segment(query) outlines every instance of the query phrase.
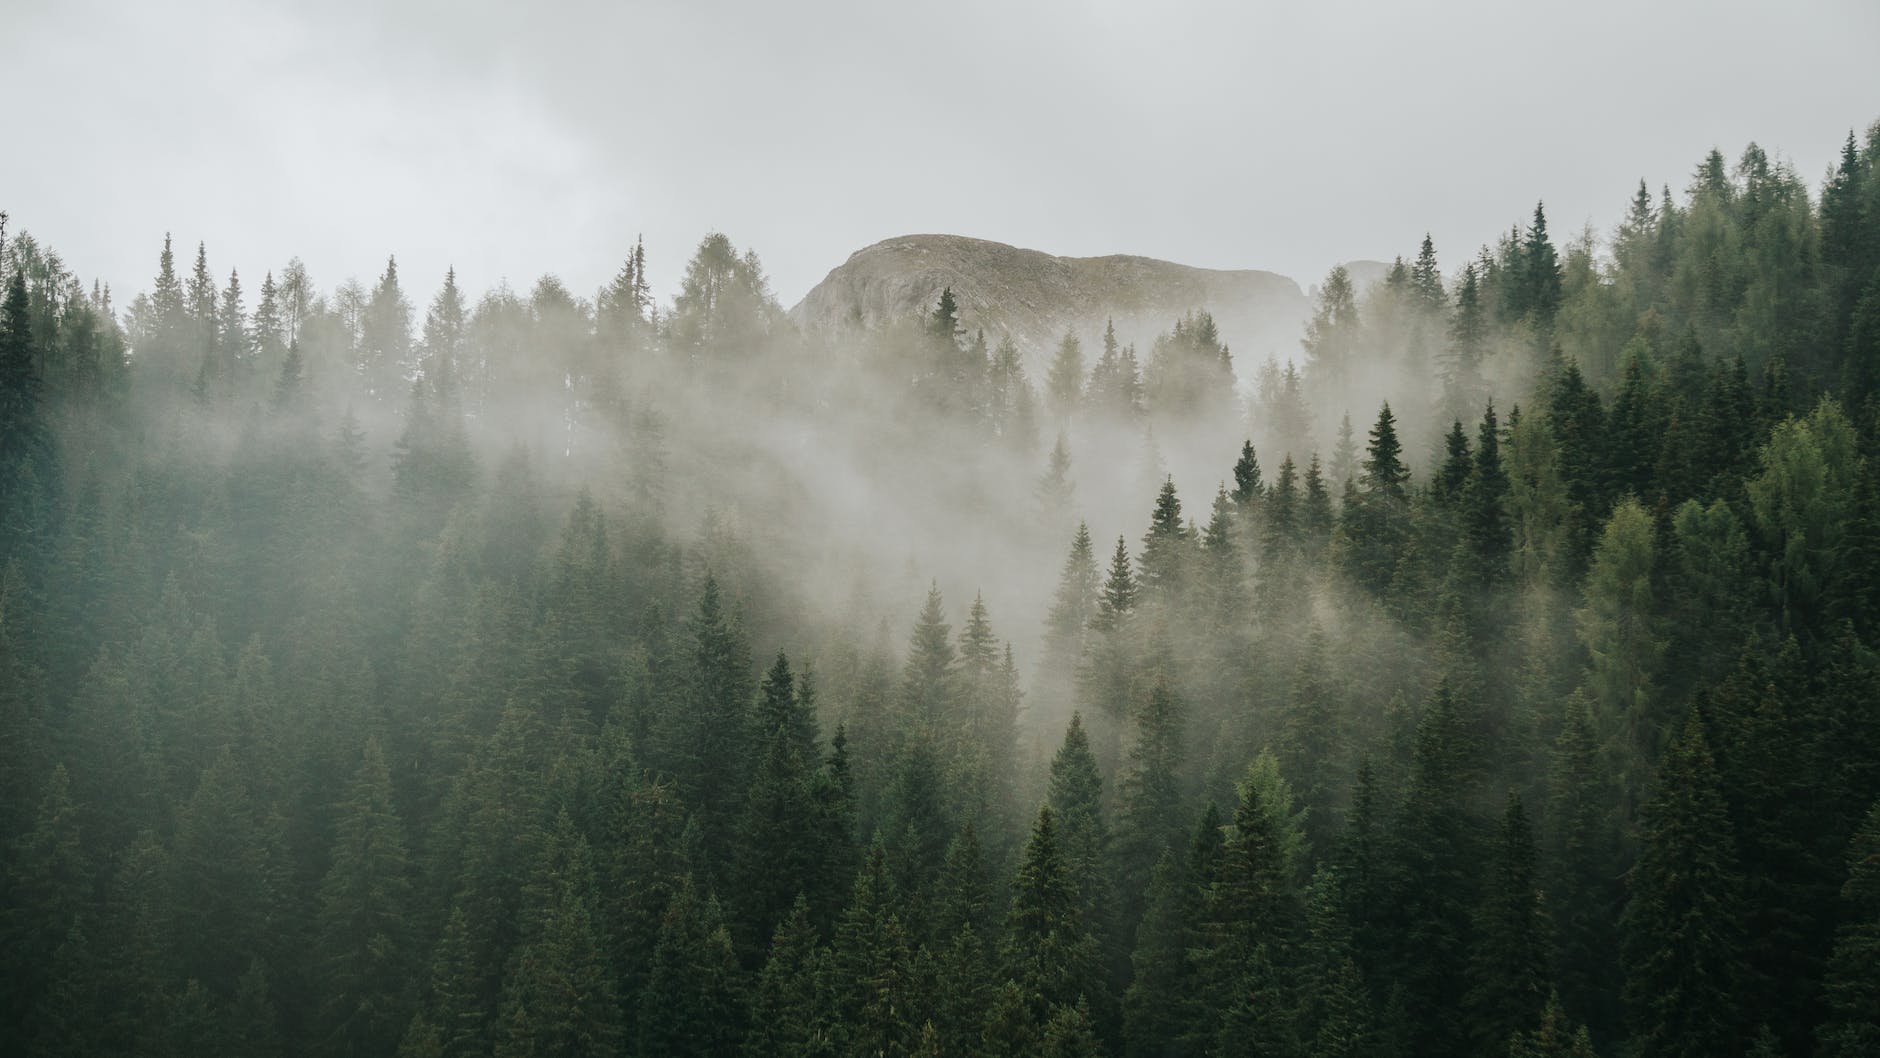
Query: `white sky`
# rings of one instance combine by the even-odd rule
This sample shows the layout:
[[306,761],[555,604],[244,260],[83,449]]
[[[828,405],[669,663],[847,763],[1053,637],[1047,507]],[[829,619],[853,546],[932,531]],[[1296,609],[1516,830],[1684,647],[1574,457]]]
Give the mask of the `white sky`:
[[0,87],[9,103],[0,164],[0,210],[61,252],[80,276],[112,282],[122,302],[148,285],[165,229],[189,250],[201,239],[219,276],[238,266],[248,288],[297,253],[327,290],[351,274],[370,280],[396,252],[408,293],[423,305],[451,263],[473,290],[556,272],[580,295],[604,282],[642,231],[660,299],[668,299],[698,237],[715,228],[759,252],[786,307],[860,246],[909,231],[971,234],[1063,254],[1139,253],[1201,266],[1271,268],[1311,284],[1335,261],[1409,254],[1427,228],[1447,269],[1546,199],[1555,235],[1614,223],[1638,178],[1679,188],[1713,144],[1732,158],[1753,138],[1817,186],[1845,134],[1880,117],[1880,3],[1875,0],[1431,1],[1183,0],[902,3],[884,0],[556,2],[0,0]]

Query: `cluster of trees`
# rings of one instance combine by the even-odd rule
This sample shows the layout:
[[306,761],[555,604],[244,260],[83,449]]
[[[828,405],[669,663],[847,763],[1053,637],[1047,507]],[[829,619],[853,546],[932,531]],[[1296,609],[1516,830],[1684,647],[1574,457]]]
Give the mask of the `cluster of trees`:
[[[1604,260],[1552,248],[1542,216],[1446,280],[1429,245],[1368,294],[1328,278],[1300,370],[1272,364],[1238,405],[1230,355],[1205,314],[1181,319],[1142,365],[1109,335],[1092,369],[1068,337],[1038,392],[1013,345],[961,334],[953,302],[852,347],[789,331],[753,256],[708,236],[670,307],[655,308],[640,249],[591,302],[545,278],[526,300],[501,287],[472,304],[451,274],[419,322],[390,263],[377,285],[321,293],[291,264],[246,308],[239,278],[180,277],[166,245],[153,289],[123,314],[25,235],[0,260],[0,835],[5,854],[0,1050],[28,1055],[1176,1055],[1855,1056],[1880,1045],[1880,396],[1870,392],[1880,290],[1880,129],[1851,147],[1818,202],[1753,149],[1732,181],[1713,156],[1684,207],[1643,196]],[[939,533],[1002,540],[962,617],[936,583],[884,608],[865,584],[834,606],[802,527],[842,496],[765,487],[796,456],[773,437],[850,445],[806,454],[942,495],[958,514]],[[1199,507],[1162,475],[1125,520],[1072,488],[1070,436],[1140,439],[1145,416],[1254,422],[1212,460],[1221,482]],[[1051,591],[993,622],[996,582],[1040,555],[989,528],[1033,520],[1038,498],[1077,525]],[[1442,391],[1407,388],[1320,447],[1317,423],[1359,399],[1379,358],[1441,367]],[[1446,420],[1419,461],[1395,407]],[[1037,485],[1036,431],[1063,429]]]

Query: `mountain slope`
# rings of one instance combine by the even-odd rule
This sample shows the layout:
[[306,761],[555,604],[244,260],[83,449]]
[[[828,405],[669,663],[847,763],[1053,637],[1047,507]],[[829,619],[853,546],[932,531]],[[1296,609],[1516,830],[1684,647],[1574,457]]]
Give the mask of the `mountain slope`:
[[943,288],[952,287],[967,329],[984,327],[991,342],[1009,333],[1037,367],[1068,328],[1085,340],[1087,359],[1092,359],[1106,320],[1114,319],[1120,340],[1136,342],[1144,358],[1151,342],[1185,312],[1205,308],[1214,316],[1243,373],[1268,356],[1292,354],[1310,305],[1296,282],[1276,273],[1252,270],[1213,270],[1131,255],[1069,258],[963,236],[927,234],[895,237],[859,250],[818,284],[790,312],[796,323],[812,330],[876,325],[931,310]]

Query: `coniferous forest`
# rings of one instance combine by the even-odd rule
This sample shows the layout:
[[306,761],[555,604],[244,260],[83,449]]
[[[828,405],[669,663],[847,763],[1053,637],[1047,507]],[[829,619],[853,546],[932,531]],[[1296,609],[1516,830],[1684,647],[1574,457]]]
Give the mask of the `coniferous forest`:
[[182,235],[148,249],[155,273],[132,298],[80,278],[45,238],[0,234],[0,840],[5,844],[0,1054],[275,1058],[379,1056],[1102,1056],[1840,1058],[1880,1054],[1880,125],[1816,184],[1753,145],[1628,195],[1616,230],[1562,236],[1538,204],[1480,250],[1409,247],[1379,282],[1324,276],[1299,349],[1241,354],[1196,310],[1139,350],[1108,330],[1035,351],[966,326],[951,290],[920,316],[873,328],[799,329],[772,296],[758,255],[709,234],[666,300],[636,246],[604,290],[401,273],[395,257],[369,282],[318,282],[297,259],[234,269]]

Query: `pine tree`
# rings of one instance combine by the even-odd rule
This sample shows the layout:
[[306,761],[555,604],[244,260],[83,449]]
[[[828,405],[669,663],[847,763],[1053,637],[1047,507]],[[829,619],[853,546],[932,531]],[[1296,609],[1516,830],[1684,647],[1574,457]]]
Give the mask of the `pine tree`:
[[1335,390],[1341,388],[1348,378],[1360,324],[1355,289],[1346,268],[1341,265],[1332,268],[1320,290],[1313,317],[1301,342],[1310,370]]
[[1306,1053],[1316,1056],[1353,1056],[1370,1053],[1377,1045],[1370,998],[1356,961],[1351,928],[1344,914],[1342,885],[1335,868],[1321,867],[1315,874],[1308,892],[1307,932],[1303,952],[1305,982],[1295,1020],[1295,1032],[1306,1045]]
[[1506,1050],[1510,1058],[1597,1058],[1587,1030],[1584,1026],[1573,1028],[1560,1002],[1558,995],[1551,995],[1544,1009],[1539,1026],[1531,1032],[1525,1032],[1515,1036]]
[[1563,1000],[1605,1038],[1620,1029],[1610,982],[1618,978],[1617,900],[1613,890],[1618,874],[1615,824],[1611,816],[1615,795],[1593,726],[1585,691],[1576,691],[1567,701],[1550,768],[1548,900],[1559,938],[1556,974]]
[[1189,551],[1189,541],[1182,520],[1181,505],[1171,478],[1163,482],[1151,518],[1150,527],[1144,538],[1140,566],[1141,571],[1139,584],[1144,598],[1171,605],[1183,590]]
[[1742,966],[1742,909],[1734,839],[1703,723],[1693,711],[1667,752],[1653,796],[1640,810],[1641,847],[1622,924],[1626,998],[1637,1053],[1647,1058],[1738,1053],[1744,1033],[1737,1017]]
[[1055,813],[1048,804],[1040,809],[1015,880],[1001,959],[1009,976],[1019,987],[1035,1024],[1047,1024],[1055,1007],[1100,1000],[1106,993],[1099,945],[1085,921],[1072,867],[1060,845]]
[[1050,410],[1060,427],[1074,416],[1082,400],[1083,379],[1085,374],[1080,342],[1072,331],[1067,331],[1056,350],[1046,380],[1046,394]]
[[1557,465],[1570,507],[1565,528],[1568,537],[1570,572],[1577,574],[1591,553],[1594,528],[1605,520],[1609,499],[1604,488],[1605,469],[1608,464],[1606,413],[1597,393],[1587,386],[1578,364],[1568,359],[1555,377],[1547,397],[1546,422],[1557,451]]
[[672,756],[684,801],[703,817],[705,863],[699,866],[709,871],[729,860],[728,832],[738,814],[735,801],[744,792],[738,781],[750,774],[748,763],[753,743],[750,714],[751,692],[747,649],[740,629],[724,611],[716,578],[708,574],[691,626],[690,667],[685,707],[673,716],[679,730],[673,733]]
[[50,485],[46,459],[50,452],[50,439],[42,414],[43,386],[24,274],[16,269],[8,283],[4,305],[0,305],[0,505],[8,512],[0,517],[0,564],[10,557],[31,528],[20,520],[38,501],[34,492]]
[[1817,1031],[1818,1053],[1823,1058],[1846,1058],[1875,1053],[1880,1046],[1880,802],[1875,803],[1848,849],[1848,876],[1840,895],[1846,911],[1822,985],[1828,1015]]
[[997,992],[986,1014],[980,1036],[980,1054],[987,1058],[1027,1058],[1037,1053],[1039,1028],[1032,1013],[1032,1004],[1018,983],[1008,980]]
[[1491,860],[1490,879],[1476,917],[1474,950],[1471,957],[1470,988],[1465,998],[1479,1053],[1499,1058],[1513,1037],[1539,1024],[1545,1002],[1547,942],[1535,872],[1535,852],[1532,834],[1519,795],[1511,793]]
[[1370,437],[1355,503],[1346,504],[1341,512],[1338,547],[1341,564],[1357,584],[1379,597],[1390,587],[1408,540],[1407,486],[1410,474],[1403,463],[1393,415],[1387,403],[1382,406]]
[[1436,502],[1446,507],[1454,507],[1461,498],[1470,476],[1473,465],[1472,453],[1460,419],[1454,421],[1444,441],[1444,458],[1430,486],[1432,497]]
[[976,828],[969,822],[962,827],[948,848],[937,887],[933,924],[936,937],[945,938],[964,930],[971,930],[982,937],[991,935],[997,927],[991,879]]
[[829,952],[820,945],[806,901],[799,899],[774,933],[765,965],[757,980],[751,1006],[750,1027],[743,1044],[743,1054],[751,1058],[820,1058],[834,1054],[836,1028],[831,1004]]
[[[0,959],[7,985],[0,1031],[0,1041],[12,1040],[12,1046],[24,1047],[26,1041],[15,1038],[35,1021],[35,1007],[47,1008],[59,998],[46,992],[66,986],[56,977],[58,956],[81,925],[91,873],[81,841],[80,815],[71,799],[70,782],[64,765],[55,765],[41,793],[30,827],[10,843],[4,875],[5,911],[0,917],[0,940],[4,940],[4,954]],[[76,947],[65,954],[72,960],[89,951]]]
[[1455,695],[1442,683],[1431,695],[1416,726],[1413,766],[1394,835],[1394,870],[1399,872],[1398,913],[1405,924],[1392,977],[1402,982],[1412,1019],[1409,1027],[1412,1045],[1423,1053],[1460,1053],[1468,1046],[1468,1029],[1461,1015],[1467,982],[1473,910],[1477,903],[1474,867],[1476,856],[1468,810],[1473,753]]
[[411,308],[400,287],[395,258],[388,258],[387,267],[374,287],[360,319],[359,369],[369,392],[378,400],[392,400],[402,390],[411,373]]
[[1045,1058],[1100,1058],[1105,1053],[1093,1030],[1087,1002],[1081,1001],[1075,1005],[1058,1007],[1044,1027],[1039,1053]]
[[1294,962],[1302,917],[1294,880],[1304,858],[1304,840],[1300,817],[1293,808],[1291,795],[1271,755],[1261,755],[1238,785],[1239,802],[1208,887],[1204,922],[1196,955],[1197,988],[1206,1005],[1202,1020],[1190,1028],[1192,1039],[1218,1038],[1224,1045],[1237,1038],[1256,1047],[1271,1045],[1275,1036],[1291,1034],[1284,1012],[1290,1012],[1294,1000],[1280,980]]
[[409,891],[408,865],[401,825],[393,804],[391,777],[378,741],[370,737],[340,813],[331,865],[320,887],[319,950],[325,982],[324,1019],[332,1052],[343,1055],[390,1051],[411,1016],[406,1004]]
[[1573,614],[1578,634],[1590,657],[1586,683],[1593,699],[1595,725],[1615,772],[1635,791],[1662,738],[1655,683],[1665,647],[1654,597],[1655,527],[1649,513],[1630,497],[1615,508],[1596,549],[1586,581],[1586,605]]
[[1136,934],[1132,957],[1133,978],[1123,997],[1125,1053],[1132,1056],[1185,1056],[1202,1054],[1208,1041],[1196,1038],[1196,1026],[1206,1012],[1197,986],[1199,979],[1196,955],[1203,939],[1206,887],[1216,874],[1222,850],[1224,825],[1217,806],[1208,804],[1186,849],[1170,850],[1157,864],[1144,900],[1145,910]]
[[931,738],[916,733],[898,753],[885,798],[879,832],[893,860],[897,886],[913,901],[921,901],[940,872],[954,825],[948,805],[935,745]]
[[1517,292],[1513,315],[1528,318],[1543,341],[1552,331],[1554,320],[1562,301],[1562,275],[1556,251],[1549,238],[1543,204],[1538,202],[1521,246]]
[[1332,502],[1321,468],[1319,456],[1316,452],[1310,456],[1304,476],[1305,493],[1299,507],[1299,524],[1308,555],[1315,558],[1322,553],[1334,529],[1334,514]]
[[1067,684],[1076,672],[1084,654],[1086,633],[1097,613],[1100,574],[1095,561],[1092,541],[1087,525],[1080,522],[1064,564],[1047,622],[1044,663],[1048,678],[1041,689]]
[[1244,441],[1240,455],[1233,469],[1234,487],[1231,494],[1237,509],[1244,513],[1250,511],[1262,496],[1264,488],[1261,477],[1261,468],[1251,439]]
[[541,873],[532,885],[539,899],[530,916],[539,922],[535,933],[521,949],[505,981],[494,1054],[499,1058],[554,1054],[608,1058],[621,1052],[624,1034],[616,989],[603,957],[596,920],[597,897],[588,848],[563,813],[554,839],[545,848]]
[[1185,829],[1180,771],[1182,762],[1183,709],[1165,680],[1157,679],[1137,716],[1135,737],[1129,752],[1129,765],[1118,785],[1118,821],[1115,860],[1118,892],[1121,898],[1118,935],[1127,950],[1143,913],[1156,866],[1172,848],[1178,848]]
[[1486,393],[1481,368],[1488,340],[1488,322],[1478,274],[1474,264],[1465,266],[1455,297],[1455,303],[1449,325],[1449,351],[1443,371],[1446,410],[1458,414],[1477,405]]
[[689,877],[678,887],[668,905],[635,1022],[640,1054],[714,1058],[735,1053],[744,1037],[743,1001],[740,973],[730,934],[723,924],[716,898],[699,896]]
[[1075,484],[1071,476],[1071,457],[1066,434],[1060,429],[1045,469],[1038,481],[1036,491],[1041,510],[1047,522],[1054,525],[1068,516],[1074,506]]
[[1367,496],[1401,501],[1405,499],[1409,473],[1401,458],[1402,447],[1395,430],[1395,420],[1387,401],[1381,406],[1377,420],[1370,432],[1366,458],[1362,462],[1361,486]]
[[433,955],[430,976],[427,1024],[437,1037],[439,1058],[467,1058],[488,1053],[489,1042],[483,967],[479,966],[472,945],[470,926],[461,906],[454,906]]
[[468,320],[461,293],[456,281],[454,267],[447,270],[443,286],[427,311],[422,334],[422,372],[432,383],[447,411],[454,408],[458,400],[466,351],[465,346]]
[[1474,579],[1481,585],[1493,585],[1506,577],[1513,546],[1513,534],[1507,508],[1510,485],[1500,452],[1500,433],[1496,415],[1491,404],[1486,406],[1478,431],[1472,471],[1462,492],[1464,536],[1474,563]]
[[737,919],[734,935],[748,952],[757,950],[774,933],[795,902],[814,886],[822,852],[814,779],[809,761],[820,760],[813,720],[799,710],[794,680],[786,658],[781,654],[762,682],[757,709],[762,754],[744,801],[732,852],[734,868],[729,889]]
[[206,385],[213,380],[215,356],[218,297],[213,277],[207,265],[205,244],[199,242],[195,263],[184,288],[184,305],[185,317],[182,352],[195,367],[193,376],[197,395],[202,396]]
[[1098,615],[1104,627],[1113,626],[1124,616],[1135,609],[1139,588],[1138,582],[1134,574],[1125,539],[1119,536],[1107,577],[1103,585],[1098,607]]
[[915,730],[933,732],[949,729],[956,720],[955,711],[958,674],[956,670],[957,653],[951,641],[951,625],[946,621],[943,600],[936,583],[931,585],[922,610],[916,621],[902,678],[902,697],[906,714]]
[[1349,414],[1343,414],[1341,418],[1332,454],[1329,470],[1334,483],[1342,488],[1356,481],[1359,470],[1358,451]]
[[1336,820],[1333,813],[1334,777],[1338,769],[1338,755],[1343,742],[1337,721],[1338,711],[1326,654],[1325,636],[1316,622],[1312,623],[1291,680],[1278,739],[1278,759],[1283,772],[1297,778],[1307,815],[1307,831],[1314,848],[1329,849]]
[[232,996],[239,978],[254,957],[266,958],[287,939],[278,929],[273,844],[231,753],[226,747],[202,773],[195,791],[179,815],[174,843],[171,884],[174,892],[191,894],[175,907],[181,976],[197,980],[215,995]]
[[221,295],[216,324],[215,338],[214,371],[217,376],[233,384],[237,379],[237,372],[243,370],[252,354],[252,342],[242,302],[243,293],[237,272],[231,269],[228,281]]
[[1077,899],[1081,924],[1099,946],[1107,939],[1114,910],[1109,882],[1110,836],[1103,809],[1103,780],[1080,714],[1073,714],[1063,741],[1050,766],[1047,802],[1054,814],[1056,841],[1063,872]]

